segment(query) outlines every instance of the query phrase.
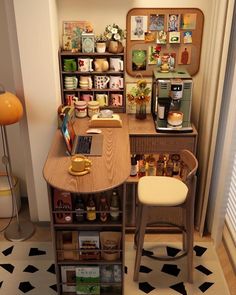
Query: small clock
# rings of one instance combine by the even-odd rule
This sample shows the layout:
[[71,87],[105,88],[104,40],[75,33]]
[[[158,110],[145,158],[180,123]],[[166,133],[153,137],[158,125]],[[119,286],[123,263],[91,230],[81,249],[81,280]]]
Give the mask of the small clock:
[[92,33],[82,33],[82,52],[85,53],[90,53],[94,52],[95,45],[95,41],[94,34]]

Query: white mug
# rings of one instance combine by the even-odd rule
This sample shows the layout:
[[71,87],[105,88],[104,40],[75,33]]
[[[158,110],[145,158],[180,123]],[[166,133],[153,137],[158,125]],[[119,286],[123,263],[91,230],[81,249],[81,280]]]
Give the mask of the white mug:
[[117,72],[122,71],[123,71],[123,60],[120,58],[110,58],[110,70],[113,70]]
[[96,101],[100,102],[99,103],[100,108],[101,107],[106,106],[108,106],[108,95],[104,94],[96,94]]
[[118,89],[123,88],[123,78],[120,76],[110,76],[109,88],[114,89]]
[[93,59],[89,58],[78,58],[78,70],[81,72],[88,72],[93,71],[92,65]]
[[95,75],[94,78],[94,82],[95,88],[100,89],[106,88],[108,83],[110,80],[110,78],[106,76],[101,76]]

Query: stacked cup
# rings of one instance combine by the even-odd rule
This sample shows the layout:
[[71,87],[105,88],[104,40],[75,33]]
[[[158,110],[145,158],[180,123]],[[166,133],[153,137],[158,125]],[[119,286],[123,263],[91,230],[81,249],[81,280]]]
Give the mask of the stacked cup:
[[65,88],[65,89],[69,90],[76,89],[78,84],[78,81],[77,77],[73,76],[66,76],[64,80]]

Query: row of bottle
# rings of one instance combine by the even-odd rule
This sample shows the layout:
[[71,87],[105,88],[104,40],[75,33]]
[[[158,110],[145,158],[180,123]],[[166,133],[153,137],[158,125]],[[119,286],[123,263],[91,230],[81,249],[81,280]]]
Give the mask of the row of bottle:
[[130,176],[136,176],[140,177],[145,176],[170,176],[179,177],[184,180],[186,179],[188,171],[188,167],[181,158],[179,154],[156,154],[155,157],[152,153],[148,155],[131,155],[131,169]]
[[[109,204],[108,200],[105,195],[106,194],[101,195],[99,199],[98,205],[97,207],[95,199],[93,195],[90,195],[86,203],[85,204],[82,198],[83,197],[77,196],[75,205],[75,209],[76,221],[79,222],[84,221],[85,219],[89,221],[94,221],[100,219],[100,221],[105,222],[110,218],[111,220],[115,221],[119,219],[119,217],[120,203],[118,194],[115,190],[112,193],[110,204]],[[96,212],[99,211],[99,213]]]
[[[75,195],[72,199],[72,195],[68,192],[56,191],[55,189],[54,194],[54,201],[55,219],[55,223],[70,223],[75,222],[92,221],[98,221],[105,222],[108,220],[115,221],[119,219],[120,215],[120,200],[118,192],[116,190],[112,191],[112,194],[110,198],[106,197],[105,193],[101,194],[95,198],[95,195],[91,194],[85,198],[80,195]],[[71,212],[65,212],[69,210]]]

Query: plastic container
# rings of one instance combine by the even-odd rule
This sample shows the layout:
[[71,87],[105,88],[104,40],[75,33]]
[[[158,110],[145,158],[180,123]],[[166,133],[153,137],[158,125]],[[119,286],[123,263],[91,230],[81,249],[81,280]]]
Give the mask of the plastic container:
[[[0,218],[8,218],[12,216],[12,198],[11,193],[10,186],[8,182],[8,179],[6,175],[0,175]],[[14,179],[13,188],[15,193],[17,205],[18,212],[20,210],[21,204],[19,186],[19,182],[17,178],[15,176]],[[14,208],[14,212],[13,216],[17,215],[16,214],[16,208]]]

